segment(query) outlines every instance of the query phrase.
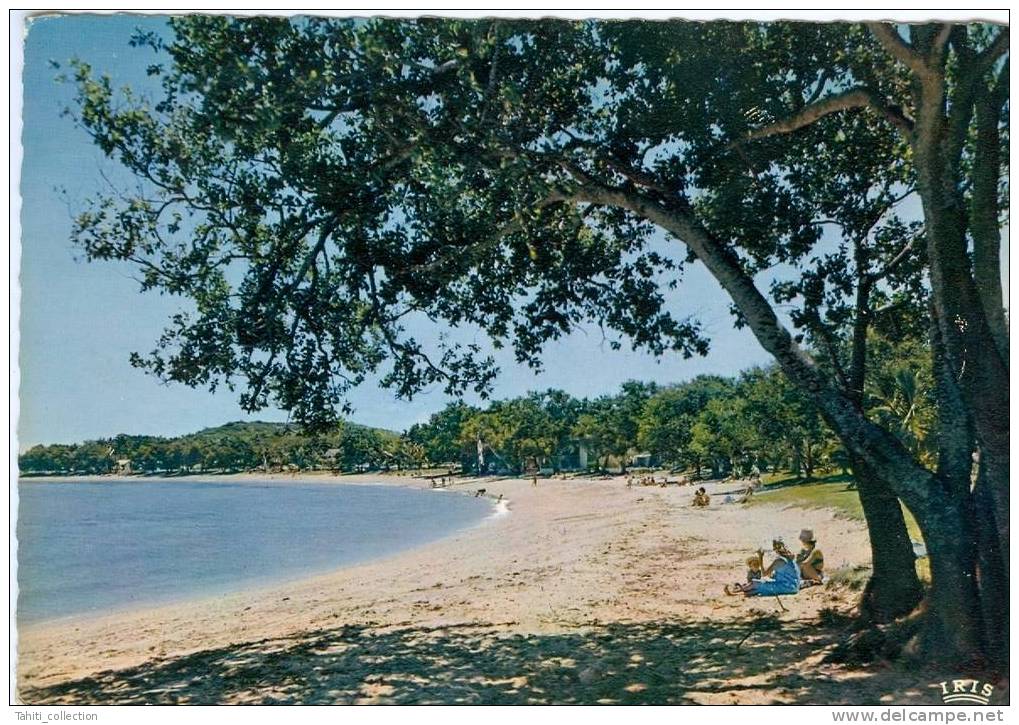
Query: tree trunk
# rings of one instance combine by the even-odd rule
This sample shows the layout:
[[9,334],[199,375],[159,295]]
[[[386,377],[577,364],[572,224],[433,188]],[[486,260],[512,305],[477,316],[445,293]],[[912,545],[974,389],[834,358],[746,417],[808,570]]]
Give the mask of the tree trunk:
[[[919,194],[923,208],[935,315],[950,367],[972,422],[982,454],[988,458],[987,484],[997,505],[1003,505],[997,524],[1000,551],[1008,552],[1009,388],[1008,362],[995,338],[971,264],[965,203],[960,188],[959,151],[967,124],[957,123],[953,126],[943,115],[943,78],[935,75],[923,80],[923,102],[919,106],[914,152]],[[988,234],[986,221],[972,230],[983,238]],[[974,180],[982,188],[989,183],[978,175]],[[970,112],[973,101],[969,100],[959,113]],[[985,239],[980,250],[990,244]]]
[[871,547],[872,573],[859,608],[866,622],[887,623],[912,611],[922,599],[922,588],[916,573],[914,550],[906,528],[904,516],[898,499],[887,484],[874,474],[859,458],[851,456],[850,460],[861,503],[867,523]]
[[919,635],[915,652],[924,662],[949,666],[958,671],[984,668],[988,663],[985,655],[982,614],[976,572],[979,544],[972,509],[968,500],[954,501],[948,497],[941,497],[943,504],[932,506],[923,524],[932,574],[932,585],[928,595],[924,626]]
[[973,493],[974,503],[978,525],[979,542],[977,564],[977,582],[984,628],[984,637],[987,653],[992,669],[1001,673],[1007,673],[1009,660],[1009,574],[1005,558],[999,547],[999,540],[994,526],[996,506],[986,481],[982,464]]
[[[1009,536],[1010,520],[1009,462],[1007,451],[1003,459],[1000,450],[985,448],[981,442],[980,453],[980,467],[981,487],[989,500],[985,510],[987,517],[981,516],[981,525],[994,529],[998,540],[997,547],[1003,562],[1005,571],[1009,572]],[[1005,425],[1009,424],[1006,418]]]
[[981,96],[976,103],[976,144],[972,175],[973,181],[970,218],[973,243],[973,263],[978,292],[993,336],[1003,359],[1008,361],[1008,323],[1004,309],[1002,290],[1000,254],[1001,243],[1000,212],[998,200],[1001,163],[999,123],[1001,104],[1008,94],[1007,86],[1008,70],[1007,64],[995,92]]

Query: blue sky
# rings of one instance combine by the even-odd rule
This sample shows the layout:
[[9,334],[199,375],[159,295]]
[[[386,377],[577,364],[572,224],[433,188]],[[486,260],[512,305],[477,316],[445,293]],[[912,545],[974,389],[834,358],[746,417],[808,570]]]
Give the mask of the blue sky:
[[[43,18],[31,23],[25,47],[23,123],[21,317],[19,448],[42,442],[72,442],[124,432],[173,435],[244,418],[284,420],[287,414],[273,409],[248,417],[239,409],[235,394],[168,386],[128,365],[129,353],[151,350],[167,318],[178,309],[181,301],[153,293],[140,294],[130,268],[109,263],[88,264],[80,260],[68,237],[76,204],[99,189],[103,174],[117,178],[117,170],[60,111],[70,103],[73,91],[69,84],[56,82],[51,59],[63,64],[74,56],[111,75],[115,86],[147,87],[144,69],[151,61],[151,51],[129,47],[128,41],[135,27],[164,28],[165,18],[118,15]],[[516,396],[529,390],[558,387],[578,396],[593,396],[612,391],[629,378],[675,383],[702,373],[731,374],[769,359],[749,332],[733,330],[726,296],[699,263],[688,269],[681,287],[669,299],[676,315],[697,315],[713,341],[708,357],[684,360],[676,354],[657,359],[647,354],[610,350],[597,329],[581,330],[546,348],[546,370],[540,375],[515,364],[509,351],[496,356],[503,371],[495,390],[496,397]],[[448,400],[440,390],[427,391],[409,402],[397,400],[390,392],[368,384],[351,395],[356,422],[402,430],[442,407]],[[411,330],[418,339],[436,336],[439,329]]]

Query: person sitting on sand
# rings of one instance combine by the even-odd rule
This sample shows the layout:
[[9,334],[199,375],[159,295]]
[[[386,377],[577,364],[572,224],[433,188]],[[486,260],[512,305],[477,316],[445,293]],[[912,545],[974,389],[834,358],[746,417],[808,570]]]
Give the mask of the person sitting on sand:
[[692,505],[695,507],[706,507],[710,505],[710,497],[706,492],[705,488],[701,487],[695,492]]
[[785,594],[796,594],[800,588],[800,572],[794,556],[788,549],[781,537],[776,537],[771,544],[776,558],[764,572],[761,578],[748,581],[746,585],[725,586],[725,593],[731,595],[742,593],[748,597],[753,596],[769,596]]
[[757,552],[746,560],[747,570],[745,582],[726,586],[725,590],[727,594],[733,594],[744,591],[749,588],[750,584],[762,578],[764,574],[764,567],[763,563],[764,549],[758,549]]
[[796,556],[796,561],[800,568],[800,572],[803,580],[803,586],[810,586],[823,583],[824,555],[818,547],[812,529],[803,529],[799,535],[799,540],[804,546]]

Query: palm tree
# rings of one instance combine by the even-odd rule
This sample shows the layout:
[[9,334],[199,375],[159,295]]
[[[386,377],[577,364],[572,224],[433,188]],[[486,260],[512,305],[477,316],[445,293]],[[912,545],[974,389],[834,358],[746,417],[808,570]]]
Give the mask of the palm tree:
[[889,376],[879,376],[871,396],[876,404],[871,407],[871,411],[881,424],[894,431],[906,447],[926,465],[934,464],[934,453],[929,436],[935,425],[936,410],[931,386],[918,371],[905,367],[896,367]]

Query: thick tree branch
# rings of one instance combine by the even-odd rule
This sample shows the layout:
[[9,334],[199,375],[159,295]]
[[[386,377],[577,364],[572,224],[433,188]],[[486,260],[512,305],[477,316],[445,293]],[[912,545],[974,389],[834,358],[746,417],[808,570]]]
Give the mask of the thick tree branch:
[[937,32],[932,41],[929,56],[929,62],[935,66],[940,66],[944,59],[945,51],[948,42],[954,30],[954,24],[950,23],[943,23],[939,27]]
[[622,208],[654,223],[682,241],[704,264],[733,300],[762,346],[771,353],[789,378],[809,393],[840,437],[871,465],[885,474],[897,493],[916,515],[923,517],[928,505],[931,473],[916,463],[895,437],[872,423],[850,399],[831,385],[807,353],[799,347],[777,317],[774,310],[731,250],[686,212],[646,198],[638,194],[606,186],[581,173],[578,197],[583,201]]
[[[906,117],[900,108],[888,104],[869,88],[859,87],[818,101],[805,107],[793,115],[749,132],[743,141],[750,141],[775,135],[791,133],[815,123],[822,118],[831,114],[854,109],[870,109],[877,112],[902,133],[907,135],[912,131],[913,125],[912,121]],[[734,142],[729,146],[734,146],[741,142]]]
[[972,465],[972,454],[974,439],[973,427],[952,370],[934,311],[931,310],[930,336],[935,384],[935,391],[938,402],[938,471],[947,481],[961,482],[968,487]]
[[871,22],[866,25],[872,33],[891,56],[905,65],[917,75],[926,75],[928,67],[924,58],[911,44],[904,40],[892,24],[881,22]]
[[987,70],[1001,57],[1009,50],[1009,28],[1003,27],[989,46],[979,53],[976,59],[976,64],[980,75]]

